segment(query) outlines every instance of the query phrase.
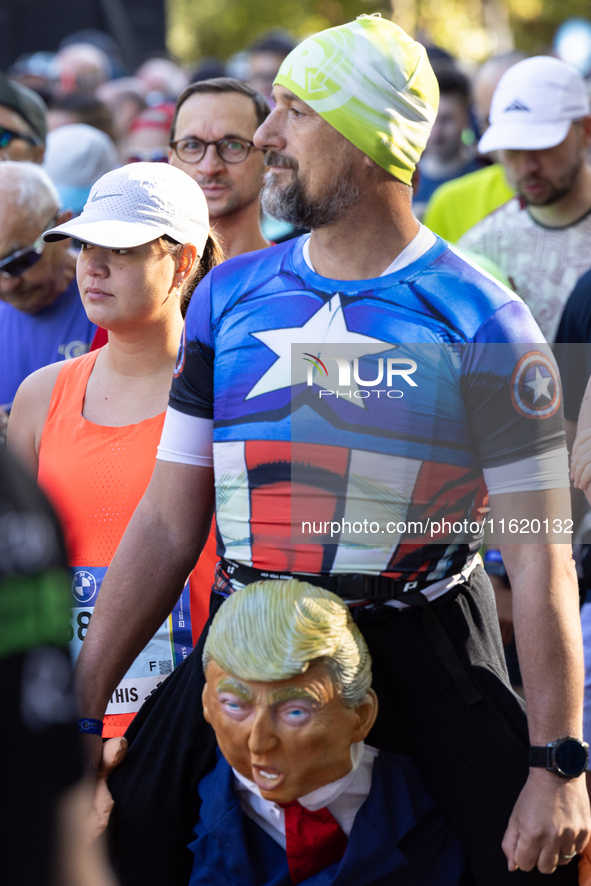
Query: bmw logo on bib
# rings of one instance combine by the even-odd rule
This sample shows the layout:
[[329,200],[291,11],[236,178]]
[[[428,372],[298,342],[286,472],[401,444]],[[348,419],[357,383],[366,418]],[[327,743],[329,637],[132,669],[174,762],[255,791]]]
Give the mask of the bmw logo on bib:
[[74,576],[72,587],[72,592],[75,599],[78,603],[85,604],[89,602],[95,595],[97,591],[97,586],[95,577],[89,572],[85,571],[77,571]]

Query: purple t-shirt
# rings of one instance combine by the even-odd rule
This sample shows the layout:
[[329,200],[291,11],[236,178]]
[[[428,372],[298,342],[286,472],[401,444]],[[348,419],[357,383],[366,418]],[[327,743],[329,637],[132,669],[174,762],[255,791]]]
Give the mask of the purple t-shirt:
[[74,279],[68,287],[52,304],[35,314],[27,314],[0,300],[0,407],[6,410],[10,409],[19,385],[29,375],[38,369],[52,363],[78,356],[88,351],[97,328],[88,318],[81,301],[76,281]]

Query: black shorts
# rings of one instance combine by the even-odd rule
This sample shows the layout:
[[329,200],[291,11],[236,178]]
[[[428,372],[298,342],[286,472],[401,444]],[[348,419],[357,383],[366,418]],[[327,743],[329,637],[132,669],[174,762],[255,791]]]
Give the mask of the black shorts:
[[[421,609],[397,610],[387,606],[357,610],[356,617],[373,657],[374,686],[379,697],[379,717],[367,741],[378,748],[411,756],[466,848],[477,886],[494,886],[548,883],[548,875],[509,871],[500,845],[514,804],[528,775],[528,735],[523,703],[511,690],[506,672],[492,588],[484,571],[478,568],[456,598],[437,607],[437,613],[483,700],[469,707],[434,652],[425,633]],[[115,801],[110,830],[112,859],[123,886],[187,886],[193,858],[186,848],[199,815],[198,782],[215,763],[215,736],[202,716],[201,694],[204,681],[201,664],[204,635],[195,650],[144,705],[127,732],[130,748],[125,762],[109,780]],[[552,884],[578,883],[576,860],[552,874]],[[214,593],[211,604],[215,611],[224,600]]]

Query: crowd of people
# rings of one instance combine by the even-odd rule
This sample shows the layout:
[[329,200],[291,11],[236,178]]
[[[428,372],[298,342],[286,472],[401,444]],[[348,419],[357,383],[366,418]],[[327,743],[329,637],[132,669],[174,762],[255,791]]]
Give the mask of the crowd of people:
[[[423,46],[376,14],[298,41],[272,32],[226,63],[205,58],[192,72],[162,57],[125,72],[114,40],[96,31],[71,36],[57,52],[23,57],[0,79],[0,509],[0,666],[4,706],[19,728],[7,744],[15,809],[23,809],[25,756],[39,757],[28,778],[47,799],[32,825],[45,830],[40,852],[29,857],[18,821],[11,819],[10,882],[74,886],[100,886],[255,886],[346,886],[500,886],[505,883],[591,883],[591,815],[586,780],[591,720],[591,115],[589,82],[561,58],[510,52],[490,58],[471,76],[446,51]],[[65,646],[76,664],[74,701]],[[84,758],[98,791],[81,778]],[[89,845],[85,831],[109,833]],[[81,755],[71,725],[84,735]]]

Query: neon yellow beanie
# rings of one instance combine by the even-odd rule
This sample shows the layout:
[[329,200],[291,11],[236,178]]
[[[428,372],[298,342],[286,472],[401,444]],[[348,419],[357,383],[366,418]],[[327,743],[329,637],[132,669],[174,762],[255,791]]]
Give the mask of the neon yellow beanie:
[[320,115],[339,132],[381,167],[406,184],[410,185],[413,172],[424,149],[437,112],[439,94],[437,82],[423,46],[412,39],[397,25],[375,14],[360,16],[353,22],[323,31],[306,39],[289,54],[280,67],[275,83],[288,89]]

